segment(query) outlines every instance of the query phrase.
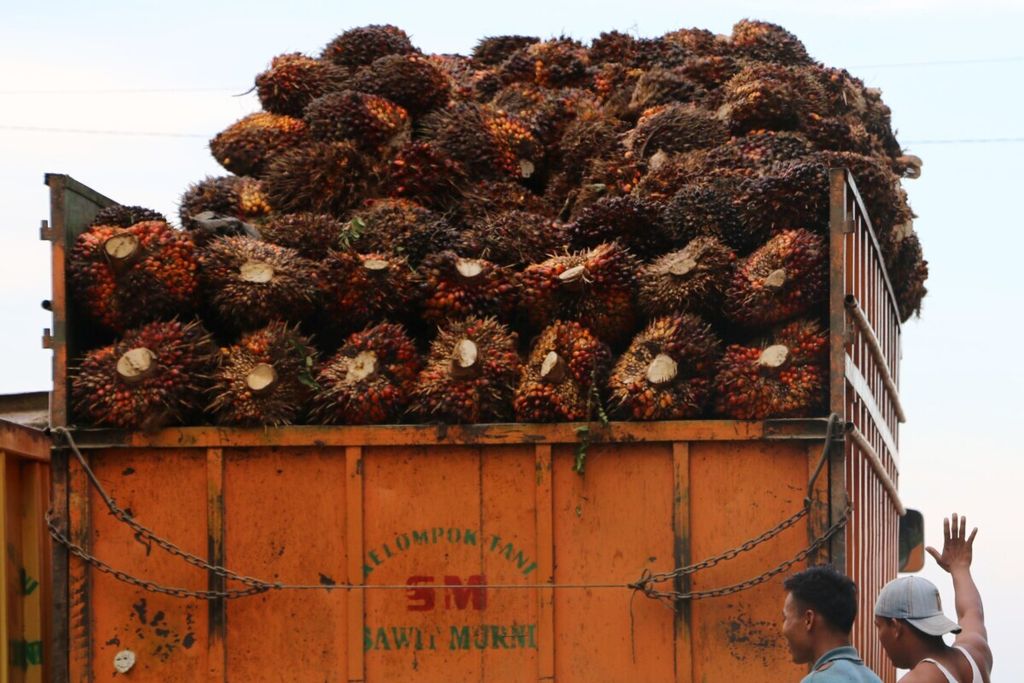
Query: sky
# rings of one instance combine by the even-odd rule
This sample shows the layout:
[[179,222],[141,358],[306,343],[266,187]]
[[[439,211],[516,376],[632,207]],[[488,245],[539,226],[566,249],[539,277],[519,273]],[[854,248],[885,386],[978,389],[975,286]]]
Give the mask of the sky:
[[[985,600],[998,680],[1024,680],[1024,658],[1013,657],[1020,613],[1024,608],[1024,532],[1012,505],[1024,485],[1024,448],[1016,431],[1024,403],[1024,363],[1017,362],[1012,344],[1024,337],[1021,310],[1024,213],[1014,207],[1021,194],[1016,158],[1024,149],[1021,27],[1024,23],[1024,0],[866,0],[856,3],[788,2],[680,2],[572,0],[501,3],[375,1],[366,3],[312,1],[228,3],[190,0],[80,3],[55,0],[45,3],[4,3],[0,21],[0,232],[0,394],[49,389],[51,353],[40,348],[41,331],[51,323],[39,303],[50,296],[49,245],[38,240],[38,227],[49,211],[45,172],[65,173],[120,202],[151,207],[176,218],[178,197],[191,182],[223,172],[206,149],[208,138],[259,106],[249,88],[275,54],[298,51],[316,54],[337,32],[366,23],[393,23],[405,29],[424,52],[467,53],[480,37],[505,34],[566,35],[588,41],[602,31],[616,29],[650,37],[690,25],[726,34],[740,18],[777,22],[800,37],[813,57],[830,66],[844,67],[883,93],[904,148],[925,160],[921,179],[905,182],[931,273],[921,318],[904,325],[901,394],[909,421],[901,429],[900,493],[907,506],[924,512],[928,543],[941,545],[942,517],[957,510],[979,527],[974,573]],[[930,559],[923,575],[938,583],[948,610],[954,605],[949,579]]]

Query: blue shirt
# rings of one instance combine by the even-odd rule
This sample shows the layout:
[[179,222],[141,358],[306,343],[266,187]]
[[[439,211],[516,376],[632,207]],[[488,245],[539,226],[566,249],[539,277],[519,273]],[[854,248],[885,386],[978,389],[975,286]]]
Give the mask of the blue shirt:
[[[802,679],[801,683],[882,683],[880,678],[872,671],[864,665],[855,648],[851,646],[844,646],[827,652],[815,662],[812,672]],[[827,668],[819,671],[818,668],[830,663]]]

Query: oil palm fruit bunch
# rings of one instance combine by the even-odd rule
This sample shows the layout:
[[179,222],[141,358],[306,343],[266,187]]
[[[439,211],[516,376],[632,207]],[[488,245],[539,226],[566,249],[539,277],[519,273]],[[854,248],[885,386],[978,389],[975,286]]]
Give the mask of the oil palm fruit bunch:
[[815,320],[797,320],[782,327],[756,345],[731,345],[726,348],[714,380],[714,412],[723,417],[737,419],[763,419],[814,415],[824,408],[828,383],[828,335]]
[[546,197],[536,194],[521,184],[510,180],[486,180],[469,185],[462,190],[460,203],[454,208],[465,222],[483,218],[495,212],[519,210],[552,217],[558,213],[558,209],[550,203]]
[[928,276],[928,263],[924,258],[923,251],[918,236],[910,226],[895,247],[895,257],[889,268],[890,280],[893,286],[901,321],[905,322],[915,315],[920,315],[921,303],[927,292],[924,284]]
[[663,36],[664,40],[677,44],[685,48],[692,55],[702,56],[728,54],[732,49],[727,40],[709,30],[694,27],[681,29],[667,33]]
[[875,141],[874,137],[869,133],[863,123],[853,117],[824,117],[814,113],[805,116],[801,125],[801,129],[809,141],[819,150],[851,152],[866,155],[872,154]]
[[533,344],[528,359],[523,366],[513,401],[515,416],[519,422],[553,422],[590,420],[600,412],[599,387],[603,384],[611,362],[611,353],[606,345],[579,323],[557,321],[544,330]]
[[707,323],[695,315],[683,314],[657,318],[638,334],[612,369],[608,382],[608,394],[613,413],[626,419],[647,420],[684,419],[697,417],[702,414],[711,396],[711,382],[721,350],[721,343]]
[[457,233],[445,217],[408,200],[400,199],[379,199],[371,201],[368,206],[352,213],[348,221],[349,243],[351,247],[363,253],[388,253],[405,258],[414,269],[427,255],[450,248],[457,240]]
[[339,247],[347,235],[347,229],[345,224],[329,214],[305,212],[290,214],[273,214],[259,224],[259,231],[265,241],[296,250],[300,256],[314,260],[320,260],[326,257],[329,250]]
[[809,56],[802,42],[794,35],[780,26],[767,22],[743,19],[733,26],[730,42],[733,49],[738,55],[750,59],[781,64],[791,66],[796,65],[811,64],[813,60]]
[[499,66],[514,53],[521,49],[540,42],[538,37],[515,35],[504,35],[487,37],[478,41],[471,53],[471,58],[476,64],[484,66]]
[[289,53],[274,57],[268,69],[255,77],[255,84],[258,96],[265,111],[277,114],[301,118],[306,107],[310,102],[324,94],[340,88],[348,77],[347,70],[327,61],[309,57],[300,53]]
[[662,217],[663,224],[676,245],[685,245],[699,237],[712,237],[741,252],[748,252],[765,241],[768,236],[767,230],[753,231],[744,225],[733,202],[735,183],[723,179],[716,182],[705,182],[682,185],[665,205]]
[[314,417],[330,424],[376,424],[397,422],[410,400],[422,362],[415,346],[401,325],[386,322],[370,326],[349,336],[336,354],[323,364],[317,376],[319,388],[315,401]]
[[565,227],[561,222],[543,215],[521,210],[508,210],[485,215],[471,220],[468,225],[460,234],[457,247],[458,253],[475,258],[486,259],[494,263],[505,266],[522,267],[556,251],[566,243]]
[[603,112],[610,117],[626,122],[634,123],[638,114],[630,105],[633,90],[643,73],[642,69],[632,67],[619,63],[602,63],[591,68],[589,78],[591,82],[589,88],[598,99],[601,104]]
[[485,317],[492,316],[506,323],[510,322],[516,309],[514,272],[484,259],[463,258],[450,251],[446,251],[426,257],[420,266],[422,318],[427,323],[440,325],[449,320],[459,320],[468,316]]
[[401,321],[409,316],[414,306],[419,286],[419,277],[404,258],[389,254],[373,253],[360,254],[350,250],[330,252],[322,264],[323,282],[325,290],[324,313],[327,318],[328,327],[343,328],[347,333],[381,320]]
[[801,229],[782,231],[743,261],[736,269],[731,283],[725,293],[724,310],[729,319],[741,325],[752,327],[771,325],[809,312],[826,301],[828,293],[828,244],[823,236]]
[[299,320],[313,309],[321,290],[320,275],[317,264],[300,256],[295,250],[246,237],[222,237],[211,242],[199,251],[200,282],[210,314],[230,329],[249,330],[263,326],[273,320]]
[[728,124],[729,129],[733,134],[740,135],[759,129],[781,130],[792,130],[797,128],[799,122],[801,95],[795,87],[792,75],[785,67],[764,63],[744,67],[722,87],[723,102],[717,115]]
[[126,228],[138,223],[148,221],[156,221],[167,222],[166,218],[159,212],[139,206],[128,206],[115,204],[98,211],[89,224],[90,227],[101,225]]
[[273,322],[262,329],[243,335],[238,343],[221,350],[219,368],[214,372],[210,392],[213,397],[207,409],[219,424],[253,426],[261,425],[274,426],[292,424],[302,417],[304,408],[312,393],[316,353],[309,341],[294,328],[283,322]]
[[589,57],[585,48],[577,41],[563,37],[556,39],[534,43],[521,48],[512,54],[500,67],[499,75],[504,82],[531,82],[546,88],[553,88],[583,85],[587,78]]
[[413,54],[419,52],[412,44],[407,34],[401,29],[392,25],[368,25],[347,30],[333,39],[322,51],[321,59],[352,69],[368,65],[379,58],[391,55]]
[[410,135],[410,121],[407,111],[383,97],[347,90],[325,94],[312,101],[305,111],[304,118],[312,138],[327,142],[337,142],[348,141],[369,153],[396,147],[408,140]]
[[639,266],[635,258],[616,242],[600,244],[592,249],[554,256],[541,263],[528,266],[519,276],[521,309],[527,321],[536,329],[542,329],[556,320],[576,320],[613,346],[626,343],[633,333],[636,314],[634,309],[636,278]]
[[593,66],[599,66],[607,64],[629,64],[635,59],[637,51],[636,38],[630,34],[615,30],[600,33],[597,37],[592,40],[588,50],[589,63]]
[[508,419],[511,415],[512,399],[520,365],[516,347],[517,341],[516,334],[493,318],[470,317],[460,321],[454,321],[440,330],[432,343],[424,368],[418,376],[413,394],[411,408],[414,413],[423,418],[462,423],[475,423]]
[[803,134],[790,131],[753,131],[744,136],[732,138],[722,145],[708,151],[703,163],[705,169],[728,169],[745,176],[754,177],[768,171],[776,164],[801,158],[814,152],[815,148],[811,141]]
[[638,80],[631,95],[630,102],[631,109],[639,113],[653,107],[675,103],[684,103],[696,101],[702,93],[699,85],[678,67],[673,68],[655,67],[643,73]]
[[182,226],[190,231],[198,244],[203,244],[213,237],[234,234],[244,234],[237,225],[234,232],[214,233],[196,221],[195,216],[209,212],[220,216],[237,218],[240,222],[255,223],[272,211],[262,181],[254,178],[239,176],[222,176],[220,177],[208,177],[189,186],[181,198],[179,214]]
[[566,229],[571,247],[575,249],[591,248],[606,242],[616,241],[625,246],[640,259],[645,260],[657,254],[664,253],[671,245],[670,235],[662,222],[662,205],[646,199],[629,195],[602,198],[580,209]]
[[734,202],[740,214],[741,223],[752,233],[759,235],[770,234],[795,227],[801,227],[825,234],[829,221],[828,167],[813,157],[777,165],[758,177],[748,179],[737,193]]
[[625,151],[621,146],[620,139],[624,130],[622,122],[600,112],[583,112],[567,125],[557,145],[559,169],[568,175],[571,182],[576,183],[581,181],[590,161],[599,158],[622,157]]
[[708,111],[690,104],[668,104],[649,109],[642,114],[635,127],[626,137],[625,141],[635,158],[644,161],[660,151],[667,154],[713,148],[727,141],[729,137],[725,124]]
[[885,240],[889,231],[911,219],[912,215],[904,194],[900,190],[898,177],[893,173],[889,163],[879,158],[848,152],[825,151],[817,153],[807,163],[818,163],[829,168],[843,167],[848,169],[854,177],[858,190],[880,242]]
[[686,59],[678,68],[689,78],[706,89],[705,98],[713,94],[717,95],[720,88],[741,70],[742,66],[741,61],[730,55],[695,55]]
[[658,152],[649,159],[642,175],[636,185],[636,194],[660,202],[668,202],[678,190],[687,185],[705,182],[710,174],[705,171],[704,160],[708,154],[708,150],[695,150],[690,152],[669,154]]
[[467,102],[457,102],[446,108],[432,113],[421,122],[423,138],[431,141],[464,167],[474,177],[484,179],[519,179],[532,177],[540,160],[541,151],[537,142],[526,124],[491,106]]
[[266,112],[258,112],[242,118],[214,137],[210,142],[210,148],[216,160],[229,172],[243,176],[261,176],[271,161],[283,153],[305,142],[308,137],[307,125],[299,118]]
[[402,107],[415,119],[446,105],[451,95],[449,81],[445,73],[426,58],[415,54],[384,56],[361,68],[353,75],[348,84],[350,89],[383,97]]
[[717,313],[723,299],[725,290],[732,281],[736,260],[735,252],[714,237],[697,237],[680,250],[668,253],[642,268],[638,277],[638,302],[645,315],[652,318],[670,314],[691,312],[705,315]]
[[469,182],[463,166],[437,145],[421,141],[411,141],[402,145],[386,163],[381,171],[383,192],[386,196],[412,200],[428,208],[445,210],[455,204],[463,187]]
[[349,142],[312,142],[287,151],[274,159],[267,170],[264,185],[270,203],[276,211],[289,212],[312,211],[340,216],[358,204],[366,195],[369,189],[370,173],[369,161]]
[[217,361],[217,348],[206,331],[196,322],[153,322],[129,331],[115,344],[95,349],[87,353],[73,374],[71,387],[72,399],[77,418],[85,423],[127,429],[155,430],[166,425],[183,423],[197,415],[202,406],[204,392]]
[[193,312],[198,284],[197,274],[198,264],[193,241],[188,234],[172,228],[164,221],[144,221],[125,228],[115,226],[97,225],[79,235],[71,252],[68,266],[72,290],[78,302],[92,318],[111,330],[120,331],[154,320],[170,318]]

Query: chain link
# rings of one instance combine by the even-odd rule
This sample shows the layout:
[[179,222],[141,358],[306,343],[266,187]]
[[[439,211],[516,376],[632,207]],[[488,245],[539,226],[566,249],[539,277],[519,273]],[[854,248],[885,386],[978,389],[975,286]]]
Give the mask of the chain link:
[[[57,427],[52,431],[64,439],[108,509],[114,517],[135,531],[137,535],[155,544],[160,548],[192,565],[224,579],[242,583],[246,589],[212,590],[195,590],[165,586],[133,576],[115,568],[91,554],[68,537],[51,511],[46,514],[46,522],[52,538],[81,560],[120,581],[153,592],[183,598],[206,600],[242,598],[274,590],[322,590],[383,589],[408,590],[409,586],[385,586],[342,584],[293,585],[266,581],[236,573],[183,550],[138,522],[109,496],[92,471],[67,428]],[[546,584],[480,586],[484,588],[536,589],[543,588],[625,588],[640,592],[650,598],[674,603],[681,600],[695,600],[732,594],[754,587],[787,570],[819,549],[847,524],[851,508],[821,536],[795,556],[758,576],[730,586],[702,591],[681,592],[657,590],[654,585],[690,575],[736,557],[768,541],[809,515],[813,486],[827,456],[838,417],[834,413],[829,420],[822,456],[808,486],[808,495],[801,509],[772,528],[740,545],[697,563],[656,574],[646,569],[637,582],[629,584]]]

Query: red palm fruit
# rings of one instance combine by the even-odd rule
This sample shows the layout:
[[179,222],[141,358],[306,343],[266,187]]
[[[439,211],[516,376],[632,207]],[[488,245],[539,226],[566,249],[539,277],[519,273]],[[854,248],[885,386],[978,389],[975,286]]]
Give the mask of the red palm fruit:
[[[600,104],[596,96],[586,90],[575,88],[548,89],[534,84],[524,83],[513,83],[501,89],[491,101],[491,105],[504,112],[515,117],[527,126],[539,144],[546,148],[554,148],[565,132],[568,126],[579,116],[585,114],[599,115]],[[556,149],[549,149],[549,155],[553,155]]]
[[500,265],[518,267],[526,265],[545,255],[553,253],[563,247],[567,242],[564,226],[561,222],[543,215],[519,210],[507,210],[472,219],[460,235],[457,249],[458,253],[475,258],[483,258]]
[[89,228],[100,225],[126,228],[140,222],[155,221],[167,222],[166,216],[156,211],[139,206],[127,206],[116,204],[99,210],[89,224]]
[[645,260],[666,251],[671,245],[670,235],[662,221],[662,206],[650,200],[633,196],[601,198],[575,212],[574,219],[567,227],[570,247],[576,249],[589,248],[605,242],[618,241],[638,257]]
[[645,314],[651,318],[676,313],[716,314],[723,299],[725,290],[731,282],[736,260],[735,252],[713,237],[697,237],[680,250],[665,255],[642,268],[638,278],[638,302]]
[[320,273],[316,263],[300,256],[295,250],[245,237],[222,237],[211,242],[200,251],[200,280],[210,312],[230,328],[248,330],[260,327],[273,320],[300,320],[313,310],[321,290]]
[[712,148],[724,143],[729,137],[727,128],[714,114],[690,104],[669,104],[653,108],[643,113],[634,129],[626,137],[625,142],[637,160],[646,160],[660,151],[667,154]]
[[494,319],[470,317],[464,320],[453,322],[441,329],[433,342],[424,368],[418,376],[411,407],[414,413],[423,418],[459,423],[474,423],[505,420],[510,417],[514,387],[519,371],[519,359],[516,349],[516,334]]
[[813,61],[809,56],[804,46],[796,36],[780,26],[767,22],[744,19],[732,26],[731,44],[734,50],[741,56],[751,59],[787,65],[811,64]]
[[687,185],[706,183],[710,174],[705,170],[704,159],[707,155],[708,150],[696,150],[689,152],[669,154],[660,152],[651,157],[648,161],[645,172],[636,184],[636,195],[660,202],[667,202],[682,188]]
[[635,302],[635,280],[639,267],[635,257],[616,243],[606,243],[589,250],[552,257],[541,263],[528,266],[519,276],[521,309],[528,322],[536,329],[542,329],[556,320],[576,320],[613,346],[623,343],[632,335],[636,319]]
[[711,382],[721,345],[710,326],[697,316],[685,314],[657,318],[636,336],[625,353],[616,362],[608,381],[609,399],[614,413],[626,419],[647,420],[687,419],[701,416],[710,398]]
[[735,181],[723,178],[707,182],[682,185],[665,206],[662,217],[663,224],[675,243],[684,245],[699,237],[712,237],[743,253],[748,252],[764,243],[769,235],[768,229],[754,230],[742,222],[733,200],[738,185]]
[[907,203],[905,193],[901,192],[899,177],[892,170],[891,165],[886,159],[849,152],[826,151],[815,153],[807,163],[818,163],[827,168],[847,168],[853,176],[860,195],[863,200],[873,227],[881,243],[887,240],[890,231],[912,219],[913,215]]
[[400,325],[392,323],[380,323],[350,335],[338,351],[320,370],[317,379],[320,389],[316,397],[315,418],[333,424],[377,424],[398,422],[410,400],[422,362],[414,344]]
[[314,366],[316,353],[309,341],[286,323],[273,322],[262,329],[243,335],[239,343],[221,350],[220,364],[213,376],[211,391],[213,398],[207,409],[219,424],[252,426],[261,425],[277,426],[291,424],[301,418],[306,404],[312,394]]
[[211,212],[224,216],[236,218],[244,222],[254,222],[270,213],[271,209],[262,181],[254,178],[235,176],[223,176],[221,177],[208,177],[190,186],[181,197],[179,215],[183,227],[192,232],[197,244],[202,244],[213,237],[195,221],[194,216],[206,212]]
[[267,169],[264,184],[269,201],[275,210],[286,212],[312,211],[340,216],[358,204],[368,194],[371,171],[368,161],[354,146],[347,142],[312,142],[290,150],[275,158]]
[[679,68],[690,79],[707,89],[715,92],[741,70],[741,62],[730,55],[705,55],[703,56],[693,56],[685,60]]
[[243,176],[262,176],[271,161],[283,153],[304,143],[308,137],[306,124],[298,118],[265,112],[258,112],[242,118],[210,140],[210,148],[216,160],[229,172]]
[[405,109],[412,118],[417,119],[434,110],[444,107],[450,99],[450,83],[445,73],[427,59],[419,55],[389,55],[378,59],[357,71],[348,84],[350,89],[383,97]]
[[569,87],[581,85],[586,82],[589,59],[586,49],[577,41],[565,37],[531,44],[517,50],[500,67],[499,74],[504,82],[532,82],[547,88]]
[[419,286],[419,278],[404,258],[382,253],[359,254],[353,251],[331,251],[322,265],[323,281],[325,290],[324,311],[329,318],[329,326],[343,329],[348,332],[382,320],[399,321],[407,318],[413,309]]
[[260,233],[265,241],[296,250],[300,256],[314,260],[321,260],[326,256],[329,250],[337,248],[346,239],[347,231],[345,224],[328,214],[303,212],[291,214],[271,214],[259,227]]
[[511,56],[515,52],[530,45],[541,42],[539,38],[530,36],[512,35],[505,35],[482,38],[474,47],[471,53],[472,60],[480,65],[493,66],[498,66]]
[[368,206],[357,211],[350,216],[348,224],[349,246],[363,253],[386,253],[405,258],[415,268],[428,254],[448,249],[455,243],[457,233],[445,217],[408,200],[400,199],[381,199],[370,202]]
[[454,204],[462,188],[469,182],[462,166],[437,145],[419,140],[403,144],[386,163],[381,172],[383,191],[387,196],[412,200],[428,208],[447,209]]
[[463,258],[450,251],[427,256],[420,266],[422,317],[427,323],[441,325],[450,320],[456,320],[471,316],[482,317],[493,316],[506,323],[511,321],[516,308],[515,293],[515,279],[512,271],[482,259]]
[[257,93],[264,110],[277,114],[301,118],[306,107],[310,102],[324,94],[341,87],[348,76],[348,71],[330,62],[309,57],[300,53],[289,53],[274,57],[269,68],[255,77]]
[[411,54],[418,52],[411,42],[407,34],[401,29],[392,25],[368,25],[347,30],[336,37],[325,47],[321,55],[321,59],[352,69],[370,64],[377,59],[385,56]]
[[187,323],[173,321],[151,323],[129,331],[117,343],[88,352],[72,375],[71,392],[78,423],[129,429],[155,430],[166,425],[183,423],[198,413],[209,378],[217,362],[217,349],[207,332],[196,322]]
[[395,147],[407,141],[410,135],[410,122],[408,114],[404,109],[383,97],[347,90],[325,94],[312,101],[305,111],[304,118],[312,138],[327,142],[337,142],[348,141],[365,151],[370,153]]
[[826,300],[828,293],[828,245],[823,236],[801,229],[782,231],[743,261],[736,269],[731,284],[725,294],[724,311],[730,320],[742,325],[755,327],[774,324],[807,313]]
[[584,112],[568,124],[557,145],[558,164],[561,170],[569,175],[572,182],[581,182],[591,159],[621,157],[625,152],[620,141],[623,130],[623,124],[615,119],[599,112]]
[[703,161],[705,169],[730,169],[741,175],[753,177],[770,170],[773,164],[795,160],[806,156],[814,152],[814,147],[804,134],[788,131],[753,131],[744,136],[732,138],[724,144],[709,150]]
[[[562,208],[561,214],[568,219],[573,219],[586,209],[600,200],[630,195],[637,186],[642,176],[641,169],[634,159],[613,156],[605,159],[593,159],[588,163],[582,181],[566,195],[560,204]],[[556,198],[549,194],[547,202],[557,205]],[[560,188],[548,188],[550,192]]]
[[875,141],[862,122],[855,117],[824,117],[814,113],[810,113],[802,120],[801,129],[809,141],[819,150],[851,152],[866,155],[872,154]]
[[516,420],[527,422],[553,422],[589,420],[599,413],[600,403],[598,387],[602,385],[611,363],[611,353],[607,346],[579,323],[557,321],[543,331],[533,345],[528,359],[522,368],[513,403]]
[[928,263],[924,258],[922,247],[917,235],[910,226],[894,248],[895,257],[889,269],[889,274],[898,305],[901,322],[905,322],[915,315],[920,315],[921,303],[927,292],[925,285],[928,275]]
[[703,94],[702,88],[678,67],[672,68],[654,67],[643,74],[637,82],[631,96],[630,104],[633,111],[639,113],[656,106],[678,103],[696,102]]
[[828,169],[826,165],[809,157],[805,159],[778,165],[767,171],[764,175],[746,180],[735,196],[734,205],[739,213],[741,222],[751,234],[761,236],[798,226],[826,234],[829,218]]
[[465,222],[484,218],[492,213],[502,211],[521,210],[552,217],[557,214],[557,210],[543,197],[535,194],[521,184],[511,181],[483,181],[467,186],[462,193],[462,200],[456,208]]
[[718,112],[719,118],[726,122],[733,134],[740,135],[759,129],[782,130],[794,130],[798,126],[804,93],[800,91],[792,72],[781,66],[765,63],[758,63],[744,68],[729,80],[722,88],[723,103]]
[[435,144],[474,176],[481,179],[529,178],[535,172],[542,150],[526,124],[491,106],[462,101],[434,112],[421,122],[423,138]]
[[724,55],[732,52],[728,40],[706,29],[686,28],[666,33],[662,39],[677,44],[687,49],[689,53],[699,56]]
[[797,320],[783,327],[755,346],[729,345],[722,358],[714,382],[714,408],[717,415],[734,419],[758,419],[816,416],[825,406],[828,382],[828,336],[814,320]]
[[636,45],[637,39],[628,33],[612,30],[614,31],[600,33],[598,37],[592,40],[588,52],[589,61],[592,65],[621,64],[630,63],[635,57],[637,49]]
[[589,78],[591,82],[590,89],[597,97],[602,106],[603,113],[614,119],[625,121],[635,121],[637,114],[630,106],[632,92],[643,73],[643,69],[638,68],[619,63],[603,63],[591,68]]
[[459,100],[466,100],[487,101],[500,88],[501,83],[492,70],[476,63],[470,58],[462,55],[448,54],[427,55],[427,60],[434,66],[443,73],[448,81],[452,99]]
[[101,225],[90,228],[78,237],[71,252],[68,265],[71,289],[79,303],[93,318],[111,330],[119,331],[158,319],[166,319],[193,312],[198,284],[197,276],[198,264],[193,241],[187,233],[173,229],[164,221],[144,221],[125,228]]

